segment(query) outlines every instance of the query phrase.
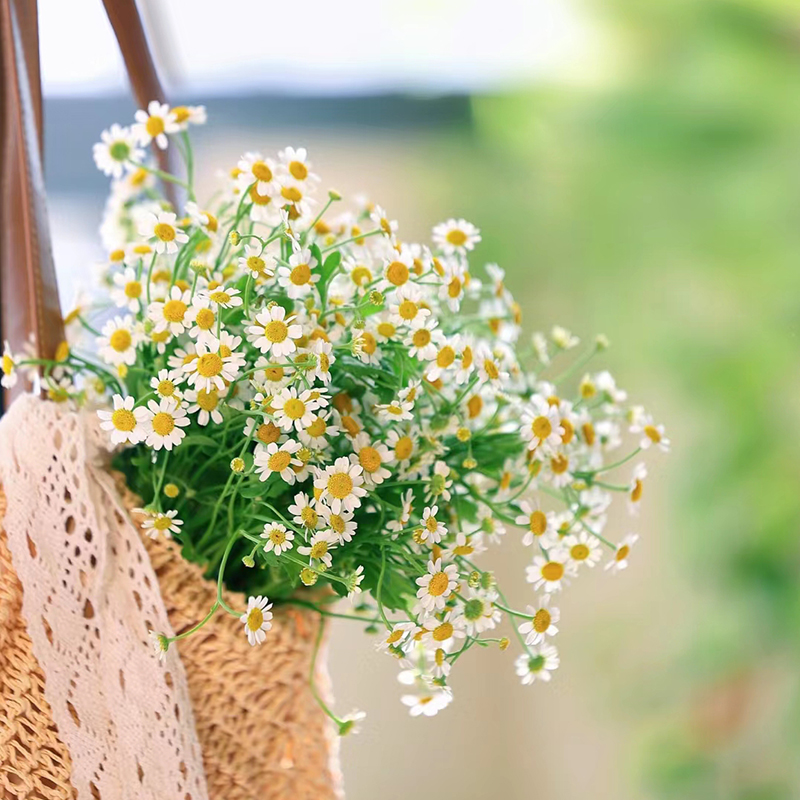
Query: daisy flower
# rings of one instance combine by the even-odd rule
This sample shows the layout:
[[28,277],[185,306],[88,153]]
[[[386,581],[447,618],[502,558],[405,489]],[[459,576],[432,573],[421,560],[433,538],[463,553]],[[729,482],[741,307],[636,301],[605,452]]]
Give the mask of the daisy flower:
[[319,339],[313,342],[311,350],[315,354],[317,362],[313,372],[315,378],[319,379],[323,383],[327,385],[331,382],[330,368],[336,360],[333,354],[333,347],[330,342]]
[[177,387],[181,383],[183,376],[177,371],[165,369],[161,369],[156,376],[152,377],[150,381],[150,387],[162,398],[169,397],[178,400],[180,399]]
[[300,443],[293,440],[288,440],[279,446],[276,441],[266,445],[258,445],[254,457],[255,470],[261,481],[266,481],[272,473],[277,473],[286,483],[293,485],[297,477],[292,467],[301,466],[302,462],[294,456],[301,448]]
[[306,390],[299,393],[296,387],[283,389],[272,398],[271,405],[276,424],[286,431],[290,431],[293,427],[298,433],[308,428],[314,420],[315,416],[314,412],[319,408],[321,403],[320,399],[312,399],[315,393],[310,390]]
[[168,144],[167,134],[177,133],[181,128],[170,112],[170,107],[155,100],[149,103],[146,111],[141,109],[135,112],[136,123],[131,130],[141,146],[147,146],[153,141],[162,150],[167,148]]
[[500,623],[502,616],[500,610],[495,607],[493,602],[498,596],[493,592],[477,591],[471,588],[462,608],[462,612],[466,630],[469,635],[474,636],[487,630],[493,629]]
[[413,510],[414,492],[410,489],[401,496],[401,512],[399,517],[386,523],[387,529],[393,532],[396,536],[402,530],[409,526],[410,518]]
[[371,488],[384,482],[392,474],[384,465],[394,460],[388,448],[384,443],[371,442],[369,435],[362,432],[355,437],[352,441],[354,453],[350,455],[351,463],[361,465],[365,486]]
[[551,595],[545,593],[539,602],[538,606],[527,606],[527,612],[531,619],[527,620],[518,627],[518,632],[524,636],[527,645],[537,645],[544,641],[547,636],[555,636],[558,632],[556,625],[560,619],[560,610],[551,605],[552,601]]
[[409,354],[421,361],[430,361],[436,358],[437,352],[437,345],[441,340],[442,334],[434,329],[438,323],[434,320],[430,321],[426,321],[418,327],[404,340],[404,344],[409,348]]
[[12,354],[10,347],[9,342],[5,340],[3,350],[2,359],[0,359],[0,366],[2,374],[2,379],[0,379],[0,384],[4,388],[9,389],[15,386],[18,380],[18,374],[16,368],[16,362],[15,358]]
[[419,587],[416,595],[419,600],[418,607],[428,613],[434,613],[443,609],[447,599],[457,585],[459,574],[456,565],[443,566],[441,559],[428,562],[427,573],[415,581]]
[[629,498],[628,507],[631,514],[634,515],[638,514],[639,506],[643,492],[643,483],[648,474],[647,469],[645,464],[640,462],[634,467],[629,488]]
[[312,271],[317,264],[316,258],[313,257],[309,249],[303,249],[293,253],[289,259],[289,266],[281,266],[278,270],[278,281],[280,285],[286,288],[288,296],[292,299],[301,299],[308,295],[311,290],[320,279],[320,275]]
[[288,510],[296,524],[310,531],[314,530],[318,527],[319,519],[319,514],[315,507],[317,503],[304,492],[301,492],[294,495],[294,504],[289,506]]
[[170,113],[171,118],[178,124],[181,130],[187,130],[190,124],[200,125],[206,123],[207,119],[207,114],[205,106],[177,106],[173,108]]
[[[389,307],[389,321],[395,325],[413,328],[420,327],[431,314],[431,310],[425,305],[422,290],[414,284],[408,284],[397,290],[394,295],[394,301]],[[385,338],[393,338],[393,336],[385,336]]]
[[452,692],[447,688],[442,688],[419,694],[401,696],[401,702],[409,708],[409,712],[412,717],[416,717],[422,715],[428,717],[432,717],[449,705],[452,700]]
[[403,642],[410,634],[412,635],[419,629],[415,622],[403,622],[394,624],[385,637],[382,637],[380,641],[376,643],[376,650],[381,653],[396,652],[401,646]]
[[629,555],[632,547],[638,541],[639,537],[637,534],[629,533],[618,546],[612,559],[606,564],[604,569],[613,573],[621,572],[627,568]]
[[521,654],[515,662],[516,672],[524,685],[529,685],[538,680],[546,682],[551,680],[552,672],[558,668],[560,662],[557,650],[552,644],[542,644],[531,650],[529,654]]
[[137,277],[136,271],[132,267],[127,267],[121,272],[116,273],[113,278],[114,287],[110,292],[112,299],[117,307],[125,307],[131,312],[136,313],[141,309],[141,297],[143,293],[142,283]]
[[639,433],[643,434],[639,444],[640,448],[644,450],[648,449],[653,445],[657,446],[662,452],[669,452],[671,441],[665,437],[665,426],[661,424],[656,425],[650,416],[645,416],[641,421],[636,424],[632,425],[630,429],[632,433]]
[[197,342],[197,357],[184,366],[183,370],[188,376],[188,383],[197,390],[203,389],[209,391],[213,389],[224,390],[227,382],[234,381],[239,371],[239,366],[236,359],[231,355],[222,356],[222,349],[217,346],[212,349],[208,347],[203,343]]
[[164,449],[171,450],[175,446],[179,445],[185,436],[183,428],[189,425],[190,421],[186,414],[186,410],[173,398],[162,398],[158,403],[154,400],[148,401],[146,413],[142,414],[141,424],[146,444],[156,450]]
[[296,342],[303,334],[302,326],[286,318],[286,310],[281,306],[276,304],[259,313],[256,317],[253,324],[247,328],[248,338],[251,343],[263,353],[270,353],[276,358],[284,357],[296,351],[297,347]]
[[526,500],[520,503],[520,508],[524,513],[515,518],[516,524],[527,529],[522,541],[527,546],[539,541],[543,546],[548,547],[553,543],[555,535],[552,527],[553,513],[548,514],[533,506]]
[[180,534],[183,521],[177,518],[177,510],[170,510],[165,513],[159,512],[151,512],[141,509],[134,509],[134,512],[142,513],[146,514],[141,523],[141,527],[151,539],[158,539],[160,534],[169,540],[173,534]]
[[125,170],[130,168],[130,161],[140,161],[144,156],[144,151],[138,148],[136,137],[131,129],[114,123],[110,128],[101,133],[101,141],[93,145],[93,157],[97,168],[106,175],[117,179],[121,178]]
[[97,341],[99,354],[104,361],[115,366],[123,364],[131,366],[136,362],[136,349],[142,338],[141,333],[134,328],[134,318],[130,316],[122,317],[116,316],[105,324]]
[[331,417],[330,413],[323,413],[319,414],[314,414],[310,423],[299,432],[299,438],[307,446],[318,449],[323,449],[329,446],[328,436],[334,436],[341,430],[338,426],[328,423]]
[[569,562],[576,567],[580,565],[585,565],[589,567],[593,567],[598,563],[602,556],[602,545],[597,537],[585,531],[581,531],[578,535],[571,534],[563,538],[563,545],[567,550]]
[[445,338],[441,338],[436,344],[436,353],[432,362],[425,372],[426,379],[432,382],[439,380],[448,370],[456,365],[456,348]]
[[142,423],[147,411],[143,408],[134,408],[134,399],[131,395],[123,399],[121,395],[115,394],[113,398],[113,410],[109,411],[101,409],[97,411],[100,421],[100,427],[104,430],[110,432],[110,439],[113,444],[138,444],[146,437]]
[[398,400],[395,400],[387,404],[377,404],[374,408],[380,421],[384,422],[407,421],[415,419],[412,413],[413,403],[404,403]]
[[272,626],[271,622],[273,615],[271,611],[272,605],[266,596],[249,596],[247,612],[241,615],[240,620],[244,625],[248,641],[251,647],[261,643],[266,639],[266,632],[270,630]]
[[239,175],[237,180],[242,191],[252,188],[258,195],[272,197],[278,190],[276,171],[276,164],[272,159],[266,158],[257,152],[247,152],[238,163]]
[[450,475],[450,468],[444,461],[435,461],[433,472],[429,478],[425,490],[425,497],[429,500],[440,498],[447,503],[451,498],[451,494],[449,490],[452,485],[453,481]]
[[504,369],[500,361],[493,352],[486,347],[482,347],[475,356],[478,373],[480,380],[484,383],[488,383],[495,388],[500,388],[504,383],[508,381],[509,375]]
[[240,256],[238,261],[240,268],[247,270],[255,278],[260,278],[265,279],[273,276],[275,268],[275,261],[274,257],[262,251],[261,246],[245,245],[244,252],[244,256]]
[[320,178],[315,174],[311,172],[311,167],[308,157],[306,148],[299,148],[287,147],[278,153],[279,160],[289,179],[300,184],[308,181],[314,183],[319,182]]
[[447,254],[457,253],[461,254],[474,249],[475,245],[481,241],[480,230],[464,219],[451,219],[434,227],[432,237],[435,244]]
[[149,304],[147,311],[147,317],[154,322],[154,332],[169,330],[171,334],[177,336],[183,333],[189,322],[187,315],[190,304],[190,290],[182,290],[179,286],[173,285],[166,301],[156,301]]
[[539,395],[533,395],[530,399],[530,406],[523,410],[520,420],[521,424],[520,431],[524,440],[528,442],[528,449],[532,451],[541,446],[545,452],[551,453],[561,444],[565,431],[560,419],[557,405],[550,405],[546,399]]
[[227,308],[233,308],[243,306],[243,300],[239,289],[232,287],[219,286],[215,288],[206,290],[202,295],[212,303],[220,307]]
[[157,213],[146,213],[139,222],[139,234],[154,244],[155,253],[172,255],[178,252],[178,246],[186,243],[190,239],[184,231],[177,227],[177,217],[175,213],[164,211]]
[[387,435],[386,443],[387,447],[392,451],[392,459],[402,466],[407,466],[410,461],[415,455],[417,447],[417,440],[416,436],[412,430],[402,431],[392,428]]
[[566,551],[558,549],[552,549],[546,558],[540,555],[535,556],[532,564],[526,568],[526,580],[533,585],[536,590],[542,589],[545,593],[552,593],[562,589],[568,575],[574,575],[574,567],[568,563],[568,557]]
[[317,561],[330,568],[332,564],[332,557],[330,550],[336,546],[336,541],[329,531],[319,531],[312,536],[308,545],[298,547],[297,551],[299,554],[308,556],[311,562]]
[[361,499],[368,493],[363,486],[362,466],[356,464],[352,464],[347,457],[340,457],[330,466],[318,471],[314,483],[315,489],[321,490],[319,499],[330,507],[333,512],[339,514],[343,509],[348,513],[361,505]]
[[277,556],[293,548],[294,533],[283,525],[278,523],[266,523],[260,536],[265,539],[264,550],[267,552],[274,552]]
[[210,299],[201,295],[196,295],[185,317],[187,326],[189,326],[189,336],[207,348],[214,350],[218,349],[218,340],[216,336],[217,314],[210,306]]
[[430,637],[435,646],[448,650],[453,649],[459,639],[466,638],[466,623],[460,612],[450,610],[444,615],[441,620],[436,617],[432,616],[425,620],[422,626],[423,635]]
[[331,533],[336,540],[341,543],[351,541],[357,530],[357,525],[353,518],[353,512],[340,511],[338,514],[323,504],[320,508],[320,513],[324,520],[324,528]]
[[437,544],[447,535],[448,530],[444,523],[437,519],[438,506],[434,505],[424,509],[421,522],[422,540]]
[[388,259],[384,260],[383,275],[384,280],[390,289],[405,286],[409,281],[411,277],[413,268],[413,259],[407,249],[403,249],[399,254],[394,251],[392,259]]
[[197,414],[197,420],[198,424],[204,427],[208,425],[209,421],[213,421],[216,424],[221,424],[223,420],[223,416],[219,408],[220,398],[220,394],[216,388],[209,390],[204,389],[196,390],[187,390],[185,393],[185,399],[189,404],[187,410],[188,414]]

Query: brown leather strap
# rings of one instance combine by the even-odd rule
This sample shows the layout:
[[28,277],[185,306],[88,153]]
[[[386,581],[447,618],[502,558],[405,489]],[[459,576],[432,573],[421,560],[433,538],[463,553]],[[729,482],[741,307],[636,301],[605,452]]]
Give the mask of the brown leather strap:
[[63,329],[56,285],[45,200],[41,153],[41,96],[39,76],[37,17],[35,0],[0,0],[0,46],[2,50],[2,125],[0,136],[2,163],[2,185],[0,193],[0,320],[3,335],[18,351],[31,331],[35,333],[41,357],[52,357],[63,338]]
[[[0,332],[17,353],[31,331],[35,334],[40,358],[52,358],[64,335],[55,276],[45,201],[42,161],[43,129],[37,10],[36,0],[0,0],[0,37],[2,75],[0,85],[0,161],[2,185],[0,189]],[[117,37],[137,102],[143,108],[152,99],[164,100],[164,95],[150,52],[135,0],[103,0],[110,21]],[[166,154],[159,153],[161,169],[170,169]]]

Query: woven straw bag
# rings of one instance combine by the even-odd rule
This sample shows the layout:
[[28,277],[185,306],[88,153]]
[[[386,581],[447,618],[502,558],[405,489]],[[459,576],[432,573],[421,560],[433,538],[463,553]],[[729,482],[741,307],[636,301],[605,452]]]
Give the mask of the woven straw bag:
[[[151,691],[176,698],[169,723],[176,735],[139,753],[132,773],[115,764],[115,750],[97,755],[79,704],[71,702],[75,679],[60,685],[59,635],[42,612],[41,619],[25,618],[26,605],[42,588],[20,576],[35,574],[27,562],[64,569],[66,590],[71,569],[85,563],[87,572],[97,564],[96,553],[108,550],[109,563],[134,563],[117,577],[131,582],[133,602],[117,609],[149,623],[146,593],[154,591],[165,621],[177,634],[201,620],[216,597],[216,586],[203,578],[200,568],[182,559],[175,544],[140,538],[124,512],[138,503],[111,474],[77,461],[94,459],[84,454],[82,442],[88,437],[77,414],[59,416],[50,403],[23,396],[11,410],[22,419],[48,420],[56,426],[51,463],[40,475],[27,475],[34,496],[29,518],[20,517],[20,497],[0,495],[0,800],[113,799],[140,797],[228,800],[325,800],[341,796],[334,731],[314,701],[308,681],[314,649],[323,633],[319,616],[304,610],[277,610],[267,645],[251,649],[236,618],[223,614],[177,646],[180,660],[161,669]],[[2,334],[17,346],[33,331],[41,357],[51,357],[63,337],[46,217],[40,155],[42,123],[36,0],[0,0],[3,81],[0,299]],[[139,103],[163,98],[134,0],[104,0]],[[81,628],[90,631],[94,622],[116,610],[108,596],[89,591],[107,585],[78,570],[87,595],[81,595]],[[58,522],[69,554],[44,552],[37,528],[43,507]],[[179,795],[165,785],[154,792],[146,769],[175,759],[175,753],[186,755],[177,763]],[[120,668],[115,697],[135,696],[137,675]],[[14,431],[15,444],[0,441],[24,460],[25,431]],[[110,712],[118,722],[140,709],[123,704]],[[246,607],[245,597],[229,592],[225,600],[233,607]],[[100,766],[92,775],[78,768],[93,757]],[[136,651],[122,665],[144,663],[135,637]],[[319,670],[316,685],[325,692],[327,676]],[[192,746],[196,749],[197,775],[192,774]],[[154,723],[164,727],[164,714],[156,712]],[[137,697],[146,699],[150,689],[145,683]],[[100,674],[98,693],[109,690]],[[145,551],[150,563],[140,564]]]

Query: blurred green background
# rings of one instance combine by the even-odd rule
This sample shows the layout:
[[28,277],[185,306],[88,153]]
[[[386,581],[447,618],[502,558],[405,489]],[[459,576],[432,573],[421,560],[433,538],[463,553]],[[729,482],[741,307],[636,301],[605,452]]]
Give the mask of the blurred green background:
[[[531,83],[447,96],[323,97],[206,97],[211,125],[197,136],[209,195],[217,168],[228,168],[243,150],[307,143],[323,180],[350,195],[364,189],[400,221],[403,237],[426,237],[434,222],[463,215],[483,230],[476,261],[499,261],[525,313],[527,333],[561,323],[588,341],[600,331],[613,342],[603,364],[666,425],[674,446],[670,457],[652,459],[646,509],[638,521],[642,550],[618,581],[595,575],[563,597],[560,671],[552,687],[517,686],[509,655],[482,652],[456,681],[456,703],[433,721],[410,721],[399,704],[394,665],[376,655],[360,631],[340,625],[331,640],[331,667],[339,701],[368,709],[365,733],[344,745],[345,781],[351,800],[409,797],[409,775],[423,773],[432,797],[486,798],[776,800],[800,798],[800,266],[800,8],[795,0],[586,0],[575,8],[592,35],[592,48],[561,71]],[[95,224],[102,206],[103,180],[87,181],[90,147],[100,129],[132,114],[129,100],[49,97],[48,173],[62,285],[69,286],[96,254]],[[520,549],[508,547],[496,567],[524,603]],[[476,58],[491,58],[504,44],[495,39],[476,48]],[[621,516],[609,528],[622,537],[630,523]]]

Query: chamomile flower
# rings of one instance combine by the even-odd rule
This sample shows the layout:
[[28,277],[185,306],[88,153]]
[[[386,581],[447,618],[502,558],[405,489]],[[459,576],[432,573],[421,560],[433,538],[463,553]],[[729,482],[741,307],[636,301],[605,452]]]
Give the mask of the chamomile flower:
[[363,470],[360,465],[351,463],[347,457],[339,457],[333,464],[318,471],[314,483],[315,488],[321,491],[319,499],[328,505],[334,513],[341,513],[342,509],[348,512],[352,511],[361,505],[361,499],[366,496],[367,492],[363,485]]
[[297,350],[296,340],[303,335],[302,327],[291,318],[287,319],[285,309],[281,306],[276,304],[259,313],[256,317],[252,325],[247,328],[248,338],[254,346],[264,353],[271,353],[274,358],[280,359]]
[[321,403],[319,399],[314,398],[316,393],[309,390],[299,392],[295,387],[283,389],[272,398],[271,404],[275,421],[284,431],[296,430],[298,433],[308,428],[314,420],[315,414]]
[[329,569],[332,564],[332,555],[330,551],[336,546],[336,541],[329,531],[326,530],[315,533],[311,538],[308,545],[301,546],[296,549],[299,554],[308,556],[310,561],[323,564]]
[[113,278],[114,287],[111,291],[111,297],[117,307],[124,307],[136,314],[140,309],[142,305],[143,286],[141,281],[137,277],[137,273],[133,268],[127,267],[121,272],[116,273]]
[[155,100],[148,104],[147,110],[137,110],[135,114],[136,124],[132,127],[132,132],[140,145],[146,146],[153,142],[162,150],[167,148],[168,144],[167,134],[177,133],[180,128],[170,111],[170,107]]
[[424,639],[430,638],[431,644],[435,647],[440,647],[447,651],[454,649],[458,640],[466,638],[466,623],[462,613],[448,610],[441,618],[433,616],[427,618],[422,625],[422,632]]
[[571,534],[563,538],[563,545],[566,549],[569,562],[576,567],[584,565],[589,567],[593,567],[598,563],[602,556],[602,546],[599,539],[586,531],[582,531],[577,534]]
[[497,597],[496,592],[477,590],[471,588],[462,608],[462,612],[466,631],[470,636],[475,636],[487,630],[493,629],[500,623],[502,616],[500,610],[493,604]]
[[520,508],[523,513],[515,518],[516,524],[527,529],[522,541],[527,546],[539,542],[543,547],[548,547],[553,543],[555,536],[553,529],[553,513],[548,514],[532,506],[528,500],[520,502]]
[[18,381],[17,362],[19,359],[12,354],[9,342],[5,340],[3,350],[2,357],[0,360],[0,370],[2,374],[0,381],[0,385],[4,388],[9,389],[14,387]]
[[352,440],[353,453],[350,457],[351,463],[360,465],[365,487],[371,488],[384,482],[392,473],[384,466],[393,460],[391,453],[385,444],[371,441],[369,435],[365,433],[360,433]]
[[351,541],[357,530],[357,524],[353,518],[353,512],[347,512],[341,509],[339,513],[335,513],[327,506],[323,504],[320,507],[320,513],[323,519],[323,529],[327,530],[336,541],[343,543]]
[[364,578],[364,569],[363,565],[359,565],[354,572],[347,576],[347,596],[351,601],[355,600],[356,596],[362,593],[361,585]]
[[535,450],[540,447],[547,453],[552,453],[562,442],[565,430],[561,423],[557,405],[550,405],[541,395],[535,395],[530,398],[529,406],[524,409],[520,419],[520,431],[524,440],[528,442],[528,450]]
[[187,130],[190,124],[197,125],[205,124],[207,120],[207,114],[205,106],[200,105],[198,106],[179,106],[173,107],[170,113],[171,117],[181,130]]
[[266,637],[266,633],[271,629],[273,615],[271,611],[272,605],[266,596],[249,596],[247,610],[239,619],[243,624],[249,644],[253,646],[263,643]]
[[421,361],[430,361],[436,358],[438,345],[441,340],[441,333],[435,329],[436,321],[430,322],[426,321],[407,336],[403,343],[408,347],[409,354]]
[[434,227],[433,232],[433,242],[446,253],[462,253],[473,250],[476,244],[481,241],[480,231],[475,226],[463,219],[451,219]]
[[130,128],[123,127],[114,123],[110,128],[101,133],[101,141],[93,145],[93,156],[96,166],[106,175],[118,179],[122,177],[125,171],[130,168],[130,161],[140,162],[144,156],[144,152],[137,146],[137,140]]
[[437,689],[439,688],[417,694],[402,696],[401,702],[409,708],[409,712],[412,717],[423,716],[430,717],[434,716],[440,711],[447,707],[452,701],[452,693],[448,688]]
[[294,495],[294,503],[287,508],[295,524],[304,528],[309,531],[315,530],[319,526],[320,516],[316,506],[316,501],[303,492],[300,492]]
[[392,652],[397,655],[405,640],[417,632],[418,626],[413,622],[401,622],[393,625],[386,635],[381,638],[376,644],[376,651],[384,653]]
[[323,383],[327,385],[331,380],[331,366],[335,363],[336,359],[333,353],[333,347],[330,342],[319,339],[312,344],[311,349],[316,358],[316,365],[313,372],[315,378],[319,379]]
[[247,152],[238,163],[239,174],[238,181],[240,187],[243,191],[250,189],[262,196],[272,197],[277,193],[279,186],[277,179],[277,171],[275,162],[269,158],[265,158],[260,152]]
[[425,496],[427,500],[440,500],[444,502],[449,502],[451,498],[450,488],[452,487],[453,481],[450,475],[450,467],[443,461],[436,461],[434,465],[433,471],[429,478],[425,488]]
[[630,533],[620,543],[617,547],[613,557],[605,566],[604,569],[613,573],[621,572],[627,568],[631,549],[640,537],[636,534]]
[[239,289],[232,287],[226,287],[221,285],[213,289],[206,290],[203,294],[212,304],[224,308],[235,308],[243,305],[243,300]]
[[383,422],[396,422],[413,420],[414,416],[412,412],[413,407],[413,403],[405,403],[398,400],[395,400],[387,404],[378,404],[374,407],[379,419]]
[[415,581],[419,587],[416,595],[419,600],[418,606],[424,612],[433,613],[444,608],[445,602],[457,585],[459,575],[457,567],[452,564],[444,566],[440,558],[428,562],[427,573]]
[[149,304],[147,311],[147,316],[154,324],[154,331],[159,332],[167,330],[174,336],[180,335],[190,323],[187,313],[191,303],[189,290],[183,290],[176,285],[171,287],[169,294],[164,301],[156,301]]
[[[387,321],[396,326],[416,328],[424,324],[431,314],[431,310],[424,301],[422,290],[414,284],[409,283],[398,289],[394,294],[394,301],[389,307],[389,316]],[[394,336],[383,336],[388,339]]]
[[186,414],[186,410],[173,398],[163,398],[158,402],[151,400],[147,402],[147,413],[142,415],[142,427],[146,444],[156,450],[164,449],[169,450],[180,444],[186,434],[183,428],[189,425],[190,421]]
[[320,278],[319,273],[314,272],[317,262],[308,249],[302,249],[290,255],[289,266],[281,266],[278,270],[278,283],[285,288],[289,297],[294,300],[307,297]]
[[552,674],[558,667],[560,662],[557,649],[551,644],[541,644],[531,650],[529,654],[523,654],[518,657],[515,663],[516,672],[524,685],[529,685],[538,680],[546,682],[551,680]]
[[551,593],[561,590],[565,584],[567,577],[575,574],[575,569],[569,561],[565,550],[554,548],[548,552],[548,557],[539,555],[535,556],[532,564],[526,568],[526,580],[534,585],[534,589],[543,591],[547,593]]
[[299,431],[299,438],[304,445],[317,449],[323,449],[329,446],[329,437],[334,437],[339,433],[340,429],[337,425],[331,424],[332,416],[330,412],[313,413],[311,422]]
[[198,391],[202,389],[208,391],[215,388],[220,391],[226,389],[226,383],[234,380],[239,370],[239,366],[233,355],[223,355],[222,349],[217,346],[211,348],[198,340],[197,349],[197,357],[184,366],[183,370],[188,376],[188,383]]
[[448,531],[445,525],[437,516],[439,511],[438,506],[434,505],[424,509],[421,521],[420,536],[421,541],[437,544],[447,535]]
[[272,277],[275,271],[275,260],[273,256],[263,251],[260,246],[245,245],[244,251],[244,255],[240,257],[238,261],[240,268],[247,270],[254,278],[266,279]]
[[631,479],[629,491],[629,499],[628,506],[630,513],[634,515],[638,514],[639,506],[643,492],[643,484],[644,480],[647,476],[647,469],[645,464],[641,462],[634,467]]
[[97,411],[100,422],[100,427],[104,430],[110,432],[110,439],[113,444],[137,444],[145,438],[145,431],[142,423],[147,411],[142,407],[134,408],[134,398],[130,396],[124,398],[117,393],[113,398],[113,411],[101,409]]
[[183,375],[175,370],[161,369],[158,374],[150,379],[150,387],[162,398],[173,398],[180,401],[180,396],[178,388],[183,379]]
[[122,317],[116,316],[105,324],[98,339],[99,354],[104,361],[115,366],[123,364],[132,365],[136,362],[136,349],[142,338],[140,331],[136,329],[134,319],[130,316]]
[[255,472],[259,475],[260,481],[265,481],[274,473],[278,474],[286,483],[293,485],[297,479],[293,467],[300,466],[302,462],[295,456],[302,446],[294,440],[288,440],[279,445],[276,441],[266,445],[258,445],[254,457]]
[[517,631],[524,636],[527,645],[537,645],[544,641],[547,636],[555,636],[558,632],[557,624],[560,619],[560,610],[552,605],[552,597],[548,594],[544,594],[536,606],[527,605],[527,613],[531,617],[519,626]]
[[177,510],[170,510],[166,512],[148,512],[141,509],[134,509],[135,512],[144,513],[145,515],[141,523],[141,527],[148,536],[153,539],[158,539],[160,535],[170,540],[172,534],[180,534],[183,521],[177,518]]
[[287,147],[278,153],[279,162],[285,173],[287,182],[301,185],[305,183],[316,183],[320,180],[319,176],[311,172],[311,167],[306,148],[299,148]]
[[263,532],[259,535],[265,539],[264,550],[267,552],[274,552],[277,556],[293,548],[294,533],[283,525],[278,523],[268,523],[264,525]]
[[670,439],[665,437],[665,426],[662,424],[655,424],[650,416],[645,416],[641,421],[636,424],[632,425],[630,429],[632,433],[643,433],[639,445],[642,450],[646,450],[654,445],[664,452],[669,452],[671,443]]
[[139,233],[152,244],[156,253],[169,255],[177,253],[180,245],[187,243],[189,239],[188,235],[178,227],[176,213],[161,211],[157,213],[146,213],[139,222]]
[[217,311],[211,308],[211,303],[209,299],[201,295],[196,295],[186,315],[186,320],[189,327],[189,336],[196,340],[198,344],[210,349],[216,350],[219,344],[216,333],[217,329]]

